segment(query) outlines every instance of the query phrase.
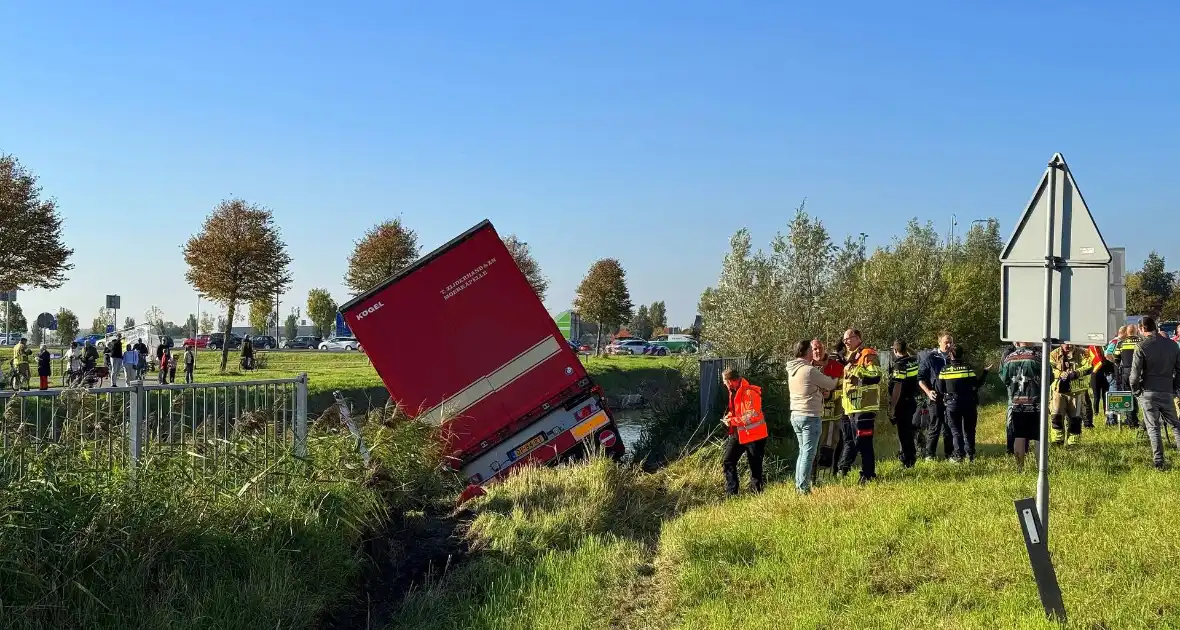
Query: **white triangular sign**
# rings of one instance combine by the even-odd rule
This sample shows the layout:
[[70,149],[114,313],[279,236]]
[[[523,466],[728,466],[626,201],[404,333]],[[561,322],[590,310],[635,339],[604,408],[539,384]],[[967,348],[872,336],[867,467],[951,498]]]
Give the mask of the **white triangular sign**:
[[[1066,264],[1105,264],[1110,262],[1111,255],[1099,230],[1062,155],[1058,153],[1053,156],[1019,222],[1003,251],[1001,261],[1011,263],[1044,263],[1046,252],[1046,221],[1051,196],[1054,197],[1052,254],[1064,260]],[[1056,184],[1055,194],[1050,195],[1050,184],[1054,180]]]

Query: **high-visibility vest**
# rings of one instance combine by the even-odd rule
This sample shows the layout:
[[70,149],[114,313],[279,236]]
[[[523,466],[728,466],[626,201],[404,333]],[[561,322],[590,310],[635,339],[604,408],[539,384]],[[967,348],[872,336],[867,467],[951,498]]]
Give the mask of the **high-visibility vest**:
[[832,421],[841,419],[844,415],[841,400],[841,391],[837,388],[823,403],[823,407],[821,413],[821,421]]
[[853,358],[845,368],[842,383],[842,403],[845,414],[879,412],[883,377],[882,369],[876,364],[876,351],[866,348],[855,353]]
[[759,387],[752,385],[742,378],[736,392],[730,391],[729,409],[733,410],[729,424],[735,431],[740,444],[747,444],[769,437],[765,419],[761,406],[761,391]]
[[1133,357],[1133,353],[1142,339],[1138,336],[1133,335],[1121,340],[1117,348],[1117,356],[1121,369],[1130,370],[1132,365]]
[[[1052,387],[1053,391],[1059,393],[1076,394],[1088,392],[1090,388],[1090,381],[1089,377],[1093,369],[1093,363],[1088,359],[1086,352],[1080,352],[1076,347],[1067,358],[1060,347],[1052,351],[1050,358],[1054,380]],[[1067,362],[1069,369],[1076,372],[1078,377],[1069,382],[1069,392],[1060,392],[1058,381],[1065,372],[1064,367]]]

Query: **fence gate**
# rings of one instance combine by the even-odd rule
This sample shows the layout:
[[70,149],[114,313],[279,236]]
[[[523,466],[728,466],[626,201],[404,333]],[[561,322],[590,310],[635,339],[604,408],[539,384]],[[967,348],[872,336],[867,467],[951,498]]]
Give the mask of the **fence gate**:
[[726,368],[735,367],[743,370],[749,363],[745,358],[728,357],[730,358],[713,358],[700,360],[700,417],[704,418],[718,411],[724,399],[723,394],[724,388],[720,377]]

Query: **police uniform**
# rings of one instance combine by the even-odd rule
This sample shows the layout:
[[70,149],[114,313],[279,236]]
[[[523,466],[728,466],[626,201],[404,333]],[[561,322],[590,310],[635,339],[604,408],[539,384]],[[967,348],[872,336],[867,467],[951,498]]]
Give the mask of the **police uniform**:
[[[1053,378],[1050,391],[1051,397],[1051,442],[1059,444],[1066,441],[1070,444],[1077,444],[1080,440],[1084,407],[1087,403],[1089,384],[1088,376],[1092,373],[1093,365],[1087,358],[1087,352],[1082,348],[1074,346],[1067,353],[1064,347],[1055,348],[1050,355]],[[1068,417],[1068,439],[1065,424]]]
[[[1142,339],[1136,335],[1132,335],[1120,340],[1116,348],[1116,360],[1118,364],[1118,370],[1117,387],[1119,391],[1127,392],[1131,391],[1130,384],[1131,369],[1135,350]],[[1138,427],[1139,404],[1136,396],[1132,396],[1132,411],[1127,415],[1126,424],[1133,428]],[[1108,413],[1108,424],[1117,424],[1117,418],[1111,423],[1111,414]]]
[[940,399],[944,401],[946,413],[946,420],[952,435],[954,460],[961,461],[965,458],[974,462],[978,413],[978,391],[986,378],[987,372],[978,373],[968,365],[956,359],[941,370],[937,376],[936,389]]
[[876,351],[862,346],[848,356],[841,385],[842,406],[845,416],[841,423],[843,447],[838,467],[840,473],[845,474],[849,472],[858,454],[861,458],[861,482],[875,479],[875,456],[873,442],[875,420],[881,404],[881,394],[884,382],[882,371],[878,365]]
[[915,433],[921,420],[918,407],[919,392],[918,387],[918,378],[919,366],[916,358],[908,355],[895,358],[890,373],[890,394],[894,388],[900,387],[896,408],[893,411],[892,421],[896,425],[901,450],[899,456],[904,468],[912,467],[916,462],[916,452]]

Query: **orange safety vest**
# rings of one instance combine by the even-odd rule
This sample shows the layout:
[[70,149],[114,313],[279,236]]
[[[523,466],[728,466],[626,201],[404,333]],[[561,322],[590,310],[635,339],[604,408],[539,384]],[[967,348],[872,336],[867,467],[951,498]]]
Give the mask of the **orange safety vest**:
[[740,382],[736,392],[731,390],[729,394],[729,403],[730,419],[728,424],[737,435],[740,444],[748,444],[768,437],[768,431],[762,409],[760,387],[751,384],[743,378]]

